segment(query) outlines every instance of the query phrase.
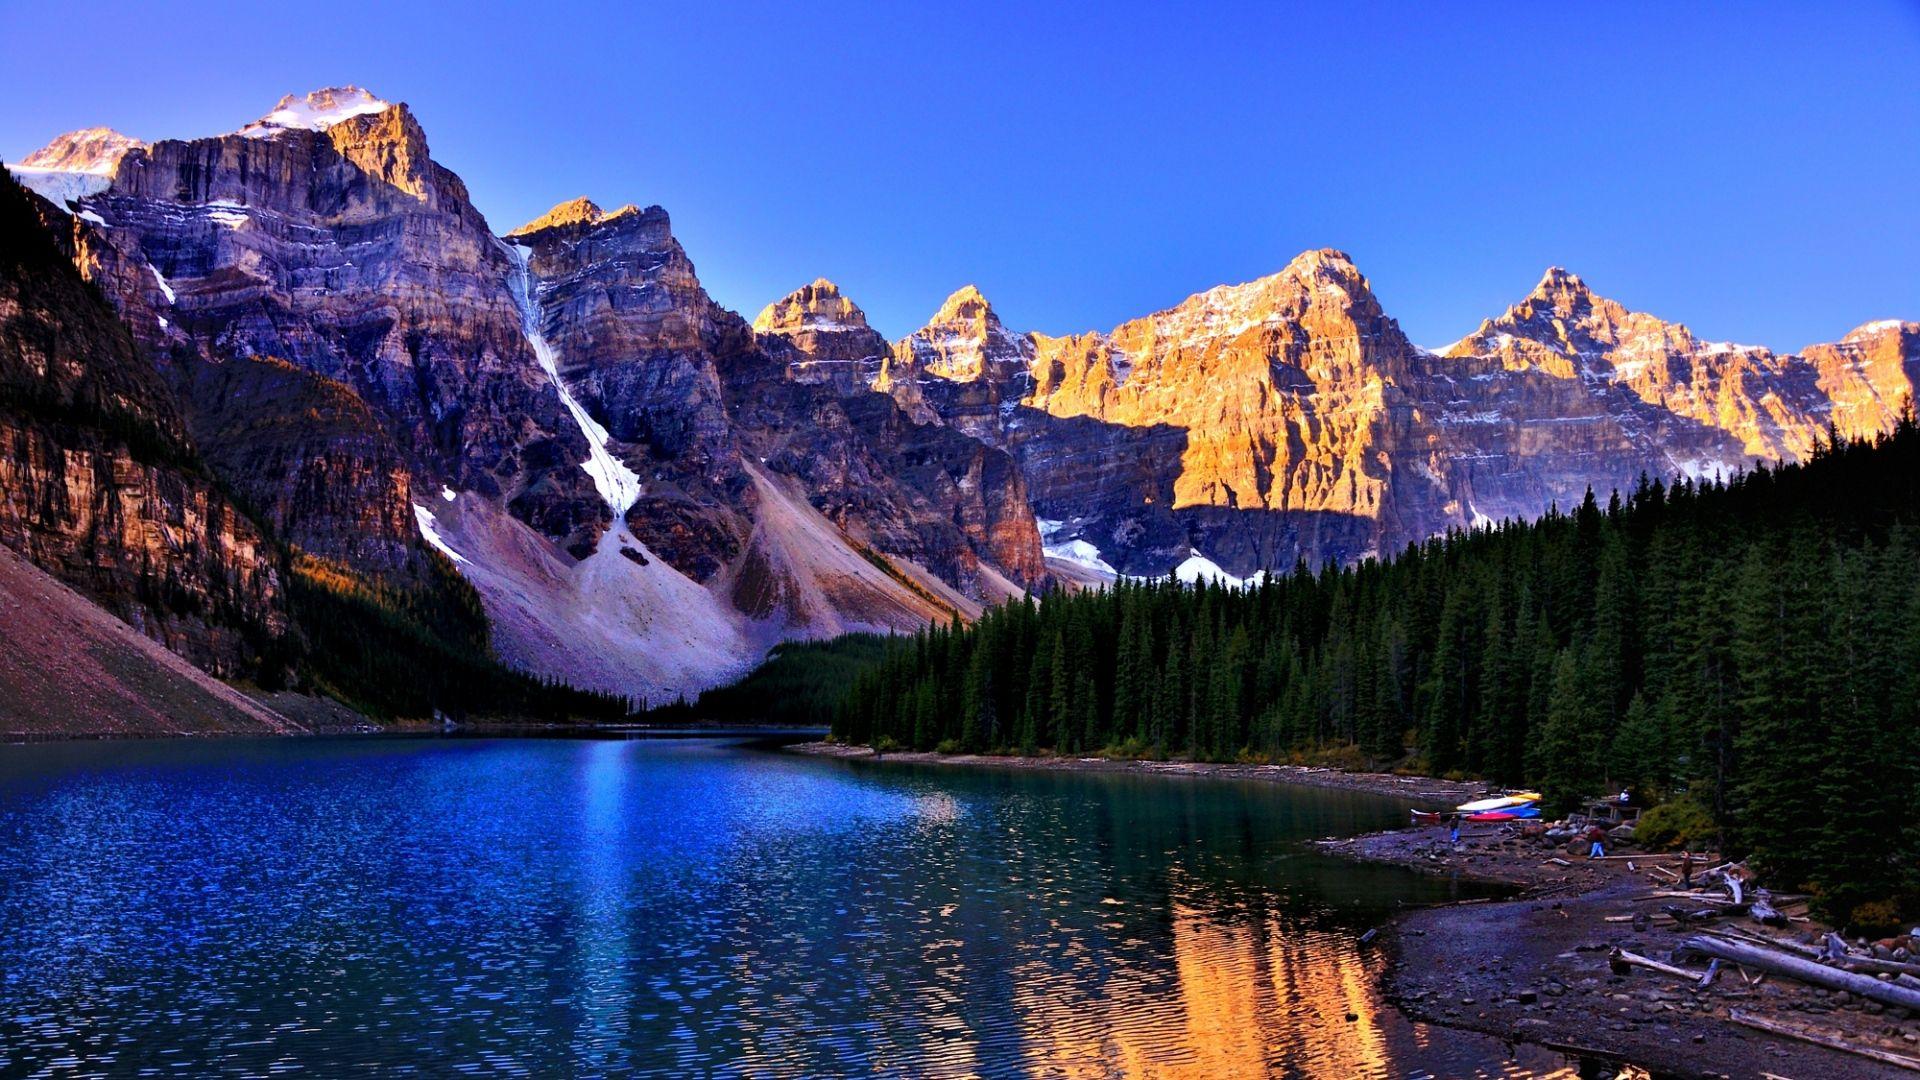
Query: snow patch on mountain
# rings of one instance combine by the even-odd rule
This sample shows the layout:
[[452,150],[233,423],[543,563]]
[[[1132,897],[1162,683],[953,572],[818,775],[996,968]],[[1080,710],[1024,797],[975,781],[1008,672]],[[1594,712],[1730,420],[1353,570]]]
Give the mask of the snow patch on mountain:
[[170,305],[176,303],[176,294],[168,281],[155,266],[148,262],[148,268],[160,290]]
[[37,168],[22,166],[8,166],[8,171],[18,183],[60,207],[67,208],[87,197],[105,191],[112,181],[109,176],[99,174],[58,169]]
[[1257,571],[1244,580],[1233,576],[1196,550],[1190,550],[1190,556],[1175,568],[1173,573],[1177,580],[1187,584],[1196,584],[1206,582],[1215,582],[1234,588],[1241,588],[1255,585],[1264,580],[1265,571]]
[[1046,557],[1063,561],[1111,576],[1118,577],[1117,571],[1103,559],[1100,550],[1090,542],[1080,539],[1075,539],[1064,543],[1043,545],[1043,553]]
[[379,113],[391,107],[391,103],[376,97],[364,89],[349,86],[318,89],[298,99],[288,94],[266,115],[242,128],[238,134],[250,138],[268,138],[289,130],[321,131],[357,116]]
[[590,458],[580,465],[591,477],[597,490],[613,511],[616,521],[622,520],[643,492],[640,477],[608,450],[610,433],[589,414],[573,395],[558,371],[556,355],[542,330],[528,262],[531,250],[518,244],[503,243],[514,265],[511,290],[522,320],[523,331],[542,369],[550,378],[563,403],[588,442]]
[[418,528],[423,538],[432,546],[458,564],[470,563],[468,559],[453,549],[439,530],[437,518],[428,508],[414,503],[413,508]]

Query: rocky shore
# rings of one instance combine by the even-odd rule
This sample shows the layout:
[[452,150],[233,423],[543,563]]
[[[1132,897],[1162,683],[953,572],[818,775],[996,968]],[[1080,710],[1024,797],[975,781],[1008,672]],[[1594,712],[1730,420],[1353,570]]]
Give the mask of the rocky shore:
[[[1516,885],[1523,891],[1512,901],[1427,908],[1404,915],[1385,930],[1382,941],[1393,957],[1385,978],[1386,997],[1413,1018],[1577,1053],[1629,1061],[1661,1077],[1889,1077],[1908,1074],[1899,1067],[1743,1026],[1733,1015],[1889,1053],[1920,1057],[1920,1019],[1871,1002],[1725,966],[1710,986],[1637,966],[1618,974],[1610,958],[1616,949],[1664,962],[1693,930],[1683,930],[1663,912],[1666,872],[1678,867],[1671,857],[1645,855],[1597,861],[1499,826],[1468,827],[1456,847],[1440,827],[1412,828],[1320,844],[1329,853]],[[1800,938],[1822,928],[1800,921],[1769,933],[1781,939]],[[1735,917],[1715,921],[1739,926],[1750,920]]]

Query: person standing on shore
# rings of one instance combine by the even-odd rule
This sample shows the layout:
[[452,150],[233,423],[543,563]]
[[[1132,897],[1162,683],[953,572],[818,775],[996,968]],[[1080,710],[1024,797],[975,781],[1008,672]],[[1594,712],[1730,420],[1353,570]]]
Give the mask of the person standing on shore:
[[1453,845],[1457,846],[1460,840],[1461,817],[1457,812],[1449,817],[1450,831],[1450,841]]
[[1605,857],[1604,842],[1606,838],[1606,832],[1597,823],[1589,825],[1586,835],[1591,843],[1589,855],[1590,860]]

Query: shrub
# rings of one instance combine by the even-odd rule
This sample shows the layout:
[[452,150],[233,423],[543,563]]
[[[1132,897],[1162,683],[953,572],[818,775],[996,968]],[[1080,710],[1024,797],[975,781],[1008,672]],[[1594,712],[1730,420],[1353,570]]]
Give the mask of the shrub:
[[1682,797],[1647,810],[1640,817],[1634,831],[1635,842],[1650,850],[1698,850],[1716,844],[1719,829],[1709,809],[1693,797]]
[[1875,900],[1855,906],[1846,922],[1849,929],[1857,933],[1874,936],[1894,933],[1901,925],[1899,907],[1892,900]]
[[1136,760],[1148,758],[1155,749],[1146,739],[1135,736],[1107,746],[1098,752],[1100,756],[1116,760]]
[[1308,765],[1318,765],[1324,769],[1337,769],[1343,773],[1363,773],[1374,764],[1367,760],[1367,751],[1351,744],[1340,744],[1340,746],[1330,746],[1308,757]]

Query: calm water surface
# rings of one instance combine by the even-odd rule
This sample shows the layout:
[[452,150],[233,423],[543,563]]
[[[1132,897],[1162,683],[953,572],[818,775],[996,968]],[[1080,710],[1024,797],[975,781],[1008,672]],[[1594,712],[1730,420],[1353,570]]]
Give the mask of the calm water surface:
[[805,759],[730,740],[628,741],[361,739],[0,746],[0,1075],[733,1075],[926,1074],[1055,1075],[1542,1076],[1557,1072],[1558,1059],[1407,1022],[1376,998],[1373,959],[1354,939],[1399,906],[1463,895],[1441,879],[1321,858],[1300,842],[1399,821],[1398,805],[1358,794],[1165,777],[951,769]]

